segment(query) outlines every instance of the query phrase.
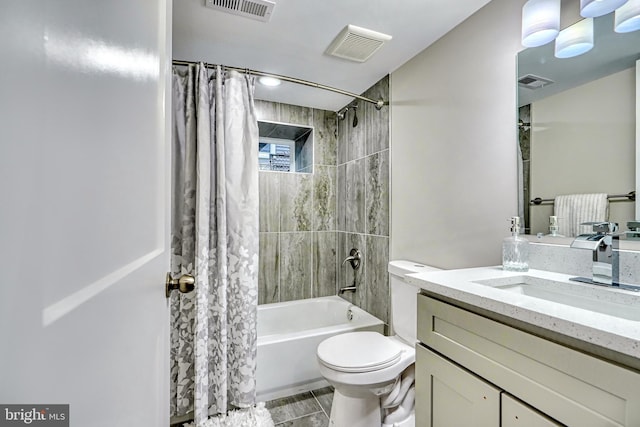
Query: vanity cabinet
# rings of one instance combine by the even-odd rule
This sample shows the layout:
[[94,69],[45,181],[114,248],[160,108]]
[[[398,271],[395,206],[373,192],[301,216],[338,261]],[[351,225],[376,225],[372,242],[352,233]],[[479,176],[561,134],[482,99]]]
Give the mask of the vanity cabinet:
[[417,426],[443,427],[456,426],[495,427],[557,427],[562,425],[551,420],[517,399],[465,369],[422,346],[418,346],[416,358],[417,390],[420,401],[416,406]]
[[416,426],[433,427],[459,425],[540,427],[562,425],[586,427],[593,426],[640,426],[640,373],[547,340],[426,295],[418,295],[418,341],[416,356]]

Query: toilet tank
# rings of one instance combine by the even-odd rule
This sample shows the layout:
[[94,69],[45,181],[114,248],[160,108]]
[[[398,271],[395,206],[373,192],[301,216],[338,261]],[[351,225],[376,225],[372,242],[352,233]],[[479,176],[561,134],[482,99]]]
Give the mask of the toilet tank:
[[417,298],[416,294],[420,292],[420,287],[407,283],[404,278],[404,275],[414,273],[441,270],[437,268],[406,260],[397,260],[389,262],[388,268],[390,284],[391,302],[391,324],[394,334],[398,336],[408,343],[412,344],[417,341]]

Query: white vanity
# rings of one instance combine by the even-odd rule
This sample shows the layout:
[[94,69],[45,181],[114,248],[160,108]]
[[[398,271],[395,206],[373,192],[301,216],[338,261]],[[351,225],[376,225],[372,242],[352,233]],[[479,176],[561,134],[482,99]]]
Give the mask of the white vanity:
[[525,273],[504,272],[500,266],[416,274],[407,277],[423,289],[418,298],[418,343],[416,357],[416,426],[443,426],[640,426],[640,292],[613,289],[569,281],[570,275],[534,270]]

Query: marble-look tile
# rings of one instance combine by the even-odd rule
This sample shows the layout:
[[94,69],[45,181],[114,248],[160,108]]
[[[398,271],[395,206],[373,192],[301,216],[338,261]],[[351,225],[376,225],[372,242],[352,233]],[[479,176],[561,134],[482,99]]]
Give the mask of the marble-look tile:
[[[374,104],[366,103],[365,108],[365,124],[366,128],[365,133],[365,155],[376,153],[389,147],[390,130],[389,125],[389,106],[385,105],[379,110],[376,109]],[[382,99],[389,102],[389,78],[387,75],[365,92],[364,96],[376,100]]]
[[312,168],[313,164],[313,151],[314,139],[313,134],[309,133],[301,137],[295,141],[295,153],[296,171],[299,172],[308,168]]
[[280,233],[280,281],[279,285],[281,302],[309,298],[311,297],[312,259],[312,232],[290,232],[288,233]]
[[322,409],[310,391],[293,396],[266,402],[265,406],[269,411],[275,424],[284,422],[323,411]]
[[259,304],[263,304],[279,302],[279,273],[280,269],[279,238],[279,233],[269,233],[259,232],[259,266],[258,289],[258,298]]
[[340,165],[345,163],[348,161],[347,156],[347,148],[349,144],[349,132],[350,128],[348,125],[348,119],[346,118],[344,119],[337,119],[337,164]]
[[336,295],[337,271],[336,265],[337,261],[337,239],[336,232],[313,232],[313,274],[312,297],[318,297]]
[[319,165],[331,165],[335,166],[337,163],[337,117],[335,113],[330,111],[313,109],[314,139],[314,147],[315,153],[314,164]]
[[[365,236],[361,234],[349,233],[338,233],[338,257],[337,261],[338,273],[338,288],[356,286],[356,292],[345,292],[340,296],[354,304],[366,310],[367,284],[365,280],[367,266],[366,263],[366,243]],[[342,265],[343,260],[348,256],[352,248],[359,249],[362,257],[360,267],[355,271],[349,262]]]
[[367,294],[365,310],[377,317],[388,324],[389,301],[390,298],[388,274],[387,270],[389,259],[389,241],[388,237],[371,236],[366,236],[366,276]]
[[312,391],[312,394],[315,396],[326,415],[330,416],[334,391],[333,387],[329,386],[324,388]]
[[322,412],[318,412],[316,413],[299,418],[287,421],[276,425],[276,427],[329,427],[329,420],[326,415]]
[[346,190],[345,219],[345,230],[349,232],[364,233],[365,229],[365,167],[366,159],[360,159],[346,164],[346,179],[345,186]]
[[366,233],[376,235],[389,236],[389,149],[367,157],[366,178]]
[[313,176],[313,231],[332,231],[336,229],[336,180],[337,168],[332,166],[316,166],[315,172]]
[[343,164],[337,167],[336,188],[336,229],[340,231],[346,231],[346,206],[347,202],[346,195],[346,164]]
[[[349,135],[347,145],[347,161],[357,160],[363,158],[365,155],[365,130],[367,126],[366,113],[364,106],[364,102],[358,100],[358,109],[351,108],[348,110],[346,120],[345,118],[346,125],[349,129]],[[356,127],[353,127],[353,121],[356,114],[358,117],[358,123]]]
[[280,231],[311,231],[312,227],[312,174],[307,174],[292,173],[288,174],[281,174],[280,181]]
[[280,111],[280,107],[278,103],[267,101],[259,100],[255,100],[254,102],[256,114],[258,120],[271,121],[279,121]]
[[280,231],[280,179],[281,173],[260,171],[259,174],[259,230],[262,232],[276,232]]
[[281,103],[280,106],[280,122],[292,124],[296,125],[313,126],[313,116],[311,108]]

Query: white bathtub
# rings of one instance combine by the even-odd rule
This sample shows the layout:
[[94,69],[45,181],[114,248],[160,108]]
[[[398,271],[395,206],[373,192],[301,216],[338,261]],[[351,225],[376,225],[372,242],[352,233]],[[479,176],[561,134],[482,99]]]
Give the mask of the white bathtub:
[[[341,333],[359,330],[377,331],[383,333],[384,326],[382,321],[338,296],[330,296],[289,302],[259,305],[258,310],[257,401],[266,401],[296,394],[329,385],[320,374],[317,366],[316,353],[317,346],[326,338]],[[353,316],[349,320],[349,310]]]

